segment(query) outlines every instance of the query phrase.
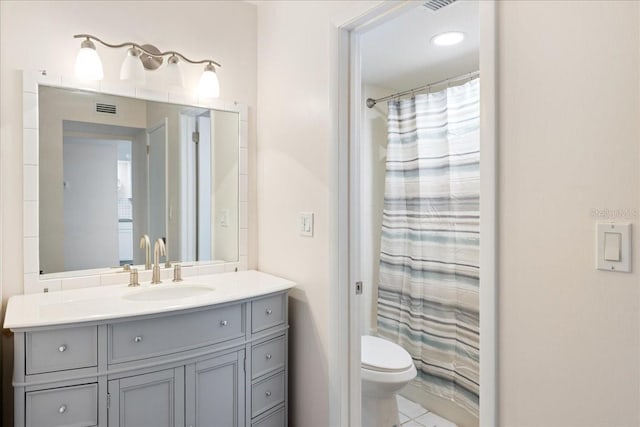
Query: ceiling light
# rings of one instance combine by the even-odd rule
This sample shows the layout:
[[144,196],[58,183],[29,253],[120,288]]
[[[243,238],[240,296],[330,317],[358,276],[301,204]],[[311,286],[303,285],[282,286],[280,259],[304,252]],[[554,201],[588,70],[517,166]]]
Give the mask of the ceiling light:
[[464,33],[457,31],[450,31],[452,32],[447,32],[436,35],[431,40],[432,43],[438,46],[451,46],[459,43],[464,40]]
[[100,80],[104,77],[102,63],[93,42],[87,37],[82,43],[75,62],[75,73],[77,77],[83,80]]
[[201,77],[198,91],[200,96],[207,98],[218,98],[220,89],[219,83],[215,68],[212,63],[208,63]]

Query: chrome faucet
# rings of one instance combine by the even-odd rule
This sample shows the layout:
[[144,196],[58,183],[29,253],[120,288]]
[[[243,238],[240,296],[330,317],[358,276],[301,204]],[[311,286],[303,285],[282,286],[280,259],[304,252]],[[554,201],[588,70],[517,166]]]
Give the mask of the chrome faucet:
[[145,249],[146,249],[145,254],[145,270],[147,270],[151,269],[150,258],[150,253],[151,249],[150,244],[150,240],[148,235],[144,234],[145,235],[141,236],[140,243],[140,248]]
[[154,263],[153,267],[151,284],[157,284],[161,283],[160,276],[160,269],[159,260],[160,256],[166,256],[166,251],[164,242],[162,239],[158,239],[155,243],[154,248]]

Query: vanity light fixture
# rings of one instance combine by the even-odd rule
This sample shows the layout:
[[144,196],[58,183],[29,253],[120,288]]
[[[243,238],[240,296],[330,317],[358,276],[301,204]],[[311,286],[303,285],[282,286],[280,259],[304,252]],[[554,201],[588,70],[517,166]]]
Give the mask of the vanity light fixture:
[[143,85],[145,82],[145,70],[142,62],[140,59],[141,51],[132,46],[127,52],[127,55],[124,60],[120,72],[120,80],[129,80],[136,84]]
[[97,53],[95,45],[88,37],[82,43],[76,59],[75,68],[75,73],[77,77],[86,80],[101,80],[103,77],[103,67],[99,56]]
[[434,36],[431,40],[432,43],[438,46],[450,46],[461,43],[465,37],[464,33],[459,31],[451,31],[449,32],[445,32]]
[[75,73],[78,78],[85,80],[101,80],[104,76],[102,64],[93,40],[109,48],[118,48],[129,47],[120,71],[120,79],[131,81],[139,85],[143,85],[145,81],[145,70],[156,70],[163,64],[165,56],[169,56],[165,67],[168,87],[183,87],[184,83],[180,65],[181,61],[193,64],[206,64],[200,80],[199,89],[199,95],[209,98],[215,98],[219,96],[220,87],[215,67],[222,67],[219,63],[210,59],[195,61],[176,51],[162,52],[152,45],[141,45],[131,42],[116,44],[107,43],[97,37],[87,34],[77,34],[72,37],[84,39],[81,44],[81,48],[76,59]]
[[173,87],[184,87],[184,83],[182,73],[180,68],[179,59],[175,54],[168,58],[166,69],[167,81],[168,86]]
[[219,82],[213,64],[209,63],[205,68],[204,72],[201,76],[199,86],[199,93],[206,97],[213,98],[218,98],[220,89]]

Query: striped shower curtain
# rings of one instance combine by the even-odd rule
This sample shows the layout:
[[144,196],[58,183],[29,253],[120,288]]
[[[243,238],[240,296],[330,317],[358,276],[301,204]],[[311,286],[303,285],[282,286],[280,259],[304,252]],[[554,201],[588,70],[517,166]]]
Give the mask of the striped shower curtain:
[[426,391],[454,402],[477,417],[479,398],[479,79],[459,86],[405,100],[389,101],[387,161],[381,246],[377,321],[379,335],[398,343],[410,353],[418,370],[417,385]]

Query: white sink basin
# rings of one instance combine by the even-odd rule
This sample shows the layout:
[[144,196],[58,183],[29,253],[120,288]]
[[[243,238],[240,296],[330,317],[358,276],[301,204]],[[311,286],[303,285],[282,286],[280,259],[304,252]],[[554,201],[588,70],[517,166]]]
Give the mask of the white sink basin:
[[121,298],[132,301],[156,301],[187,298],[206,295],[214,291],[214,288],[198,285],[175,284],[175,285],[153,287],[142,290],[130,292]]

